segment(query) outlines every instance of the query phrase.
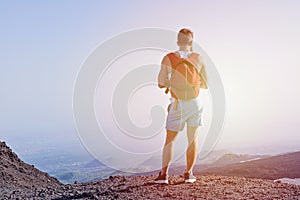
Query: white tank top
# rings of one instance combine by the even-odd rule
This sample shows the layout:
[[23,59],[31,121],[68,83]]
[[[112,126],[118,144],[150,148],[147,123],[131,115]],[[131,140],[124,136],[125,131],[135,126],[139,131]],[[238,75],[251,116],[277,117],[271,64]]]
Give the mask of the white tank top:
[[187,58],[191,55],[192,51],[188,51],[186,52],[178,50],[177,52],[179,52],[181,58]]

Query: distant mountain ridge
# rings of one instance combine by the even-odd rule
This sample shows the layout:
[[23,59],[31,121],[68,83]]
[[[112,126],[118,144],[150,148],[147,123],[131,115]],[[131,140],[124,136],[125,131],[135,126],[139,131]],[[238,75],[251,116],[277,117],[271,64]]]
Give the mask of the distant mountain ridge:
[[[269,179],[274,180],[282,178],[300,178],[300,151],[296,152],[286,153],[275,155],[256,155],[240,154],[226,153],[209,164],[203,164],[198,159],[194,168],[194,174],[202,175],[209,174],[228,176],[234,176],[254,178]],[[170,174],[182,174],[185,168],[185,165],[171,165],[169,171]],[[138,175],[152,175],[157,174],[160,169],[154,171],[135,174]]]
[[212,167],[198,172],[198,174],[216,174],[221,175],[236,176],[256,178],[273,179],[273,180],[283,178],[300,178],[300,151],[296,152],[286,153],[253,160],[229,164],[228,165]]

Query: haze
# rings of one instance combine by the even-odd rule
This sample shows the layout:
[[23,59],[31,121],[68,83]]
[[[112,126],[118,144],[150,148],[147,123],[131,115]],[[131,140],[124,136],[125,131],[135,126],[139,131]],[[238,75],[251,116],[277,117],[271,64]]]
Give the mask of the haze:
[[[72,95],[75,79],[82,63],[94,48],[112,36],[128,30],[145,27],[155,27],[177,31],[183,27],[191,28],[195,34],[195,41],[200,44],[216,65],[224,84],[227,104],[224,128],[216,149],[234,149],[258,146],[283,146],[282,150],[290,148],[299,149],[300,140],[298,123],[300,115],[300,86],[299,81],[300,67],[299,54],[300,50],[299,1],[208,1],[176,1],[168,2],[154,0],[150,2],[134,1],[126,5],[121,1],[112,1],[104,3],[100,1],[29,1],[23,2],[1,1],[0,6],[0,44],[0,138],[23,151],[26,144],[33,144],[37,148],[46,148],[50,145],[84,150],[76,132],[72,109]],[[136,117],[141,125],[147,124],[147,118],[137,113]],[[200,130],[203,134],[208,127],[203,126]],[[210,115],[205,115],[207,123]],[[161,58],[157,56],[158,64]]]

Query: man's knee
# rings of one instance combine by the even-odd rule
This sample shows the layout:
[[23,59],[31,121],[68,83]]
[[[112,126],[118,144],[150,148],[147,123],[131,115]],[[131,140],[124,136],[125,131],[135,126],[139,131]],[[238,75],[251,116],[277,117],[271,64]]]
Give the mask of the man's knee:
[[198,127],[188,127],[187,130],[188,143],[190,144],[197,143],[198,137]]
[[167,131],[166,140],[165,144],[172,143],[170,142],[174,142],[175,139],[178,133],[179,132],[168,130]]

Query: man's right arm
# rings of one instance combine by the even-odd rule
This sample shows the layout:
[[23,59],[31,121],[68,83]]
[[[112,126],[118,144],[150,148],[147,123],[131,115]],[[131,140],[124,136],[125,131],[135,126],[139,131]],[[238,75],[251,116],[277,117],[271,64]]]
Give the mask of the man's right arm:
[[167,55],[165,56],[164,56],[161,62],[161,66],[160,71],[158,77],[158,87],[161,88],[168,88],[170,85],[168,75],[170,73],[171,69],[171,64],[170,60]]

